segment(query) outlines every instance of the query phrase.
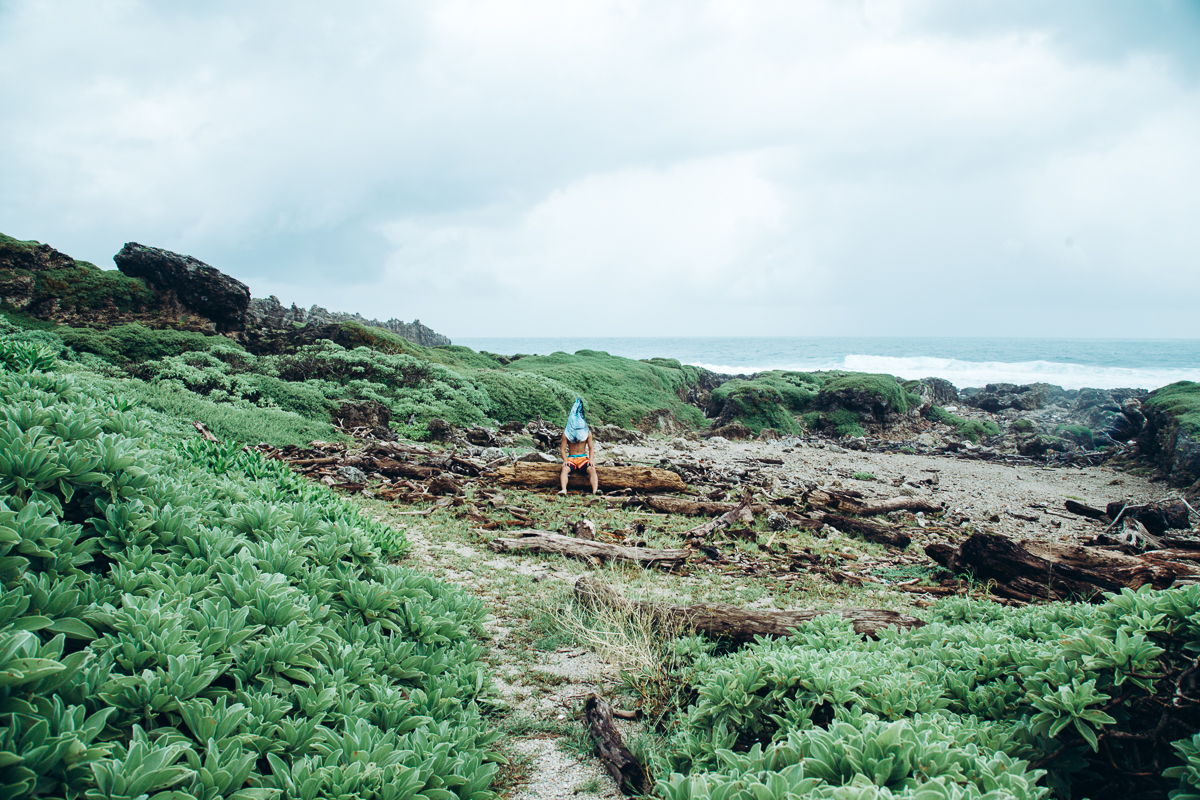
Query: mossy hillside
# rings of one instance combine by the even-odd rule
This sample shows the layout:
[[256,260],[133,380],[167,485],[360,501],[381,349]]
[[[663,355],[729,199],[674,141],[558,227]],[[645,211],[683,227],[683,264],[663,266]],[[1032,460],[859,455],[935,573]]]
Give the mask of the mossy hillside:
[[865,406],[870,405],[877,417],[883,414],[903,414],[919,405],[920,399],[917,395],[909,393],[895,376],[884,374],[856,373],[842,373],[836,376],[831,376],[821,385],[817,398],[817,404],[824,408],[846,405],[848,399]]
[[[110,306],[126,312],[140,310],[155,303],[156,297],[141,279],[128,276],[116,270],[103,270],[89,262],[64,257],[57,259],[58,266],[46,269],[28,269],[22,268],[0,269],[0,280],[10,280],[14,278],[30,278],[34,281],[33,302],[37,303],[47,299],[55,299],[61,307],[92,309]],[[39,257],[42,245],[35,241],[23,241],[0,233],[0,263],[22,263]]]
[[228,799],[330,797],[486,800],[494,771],[489,750],[496,735],[486,731],[477,703],[486,700],[489,684],[474,637],[481,629],[481,604],[429,577],[386,562],[407,550],[403,535],[372,522],[332,493],[233,443],[222,446],[160,432],[189,425],[145,410],[116,381],[37,370],[50,365],[23,340],[0,336],[0,436],[4,441],[1,473],[21,476],[0,483],[0,672],[4,702],[0,706],[0,766],[4,798],[66,797]]
[[794,416],[809,410],[820,388],[822,378],[815,374],[787,371],[770,371],[755,375],[752,379],[734,379],[726,382],[712,391],[708,407],[710,416],[716,416],[720,423],[742,422],[756,434],[768,426],[782,433],[796,434],[802,431]]
[[653,411],[668,409],[682,422],[697,427],[704,423],[702,412],[679,398],[698,380],[701,370],[696,367],[639,361],[613,356],[603,351],[581,350],[573,354],[558,352],[547,356],[531,355],[514,360],[504,369],[541,375],[567,388],[575,395],[584,397],[589,418],[595,422],[633,427],[640,423]]

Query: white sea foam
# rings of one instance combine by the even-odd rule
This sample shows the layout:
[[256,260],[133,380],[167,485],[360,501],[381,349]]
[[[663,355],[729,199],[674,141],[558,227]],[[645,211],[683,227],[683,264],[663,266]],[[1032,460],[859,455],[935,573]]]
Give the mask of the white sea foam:
[[894,357],[851,354],[843,358],[810,363],[729,365],[693,363],[697,366],[723,374],[747,374],[770,370],[788,370],[803,371],[836,370],[891,374],[904,379],[935,377],[946,379],[959,388],[983,386],[988,383],[1003,383],[1026,384],[1041,382],[1073,389],[1088,387],[1106,389],[1122,387],[1129,388],[1155,389],[1181,380],[1200,381],[1200,369],[1146,369],[1090,366],[1043,361],[1013,362],[978,362],[932,357]]

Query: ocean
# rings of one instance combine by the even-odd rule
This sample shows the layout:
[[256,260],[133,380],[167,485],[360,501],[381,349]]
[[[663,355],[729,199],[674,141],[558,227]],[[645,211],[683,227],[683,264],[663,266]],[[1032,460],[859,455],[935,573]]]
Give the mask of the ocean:
[[777,369],[802,371],[841,370],[891,374],[904,379],[942,377],[961,389],[1001,382],[1020,384],[1043,382],[1067,388],[1130,388],[1153,389],[1181,380],[1200,381],[1200,339],[1130,339],[895,337],[573,337],[507,338],[457,338],[453,344],[504,355],[570,353],[583,349],[598,350],[633,359],[664,357],[727,374],[744,374]]

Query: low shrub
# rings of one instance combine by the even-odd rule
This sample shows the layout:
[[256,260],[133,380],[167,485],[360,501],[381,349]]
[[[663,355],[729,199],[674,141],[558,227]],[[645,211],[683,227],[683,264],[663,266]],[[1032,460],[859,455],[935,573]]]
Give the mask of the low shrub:
[[204,351],[214,346],[237,347],[234,343],[226,337],[189,331],[151,329],[137,323],[130,323],[105,330],[60,326],[52,330],[66,346],[79,353],[92,353],[112,363],[123,366],[161,358],[178,356],[188,352]]
[[367,800],[486,800],[492,797],[493,743],[477,708],[490,686],[476,641],[485,612],[479,602],[422,574],[383,561],[379,542],[398,555],[408,547],[402,534],[365,518],[339,497],[234,442],[222,445],[164,436],[159,419],[123,390],[139,385],[41,371],[0,336],[0,615],[0,775],[6,800],[58,797],[104,799],[247,800],[352,797]]
[[1084,425],[1060,425],[1055,428],[1054,432],[1056,436],[1070,440],[1081,447],[1088,449],[1092,449],[1093,445],[1093,433],[1092,429]]
[[846,373],[830,379],[821,386],[818,396],[818,402],[822,407],[827,408],[844,404],[844,399],[852,397],[862,404],[868,397],[871,404],[878,407],[885,413],[906,413],[920,403],[920,399],[917,395],[908,393],[894,376],[882,374],[856,373]]

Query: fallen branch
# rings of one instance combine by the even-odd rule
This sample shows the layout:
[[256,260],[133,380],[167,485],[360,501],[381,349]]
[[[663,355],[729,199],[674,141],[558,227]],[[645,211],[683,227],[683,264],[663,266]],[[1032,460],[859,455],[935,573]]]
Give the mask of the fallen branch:
[[611,559],[628,561],[648,567],[660,567],[670,571],[680,566],[688,557],[688,551],[681,549],[658,549],[631,547],[581,539],[541,530],[515,531],[522,538],[498,538],[487,544],[490,549],[498,553],[526,550],[569,556],[589,561],[595,559]]
[[739,643],[753,640],[757,636],[780,638],[789,636],[794,628],[819,616],[831,614],[851,622],[857,633],[874,638],[880,629],[890,626],[905,628],[922,627],[926,623],[916,618],[885,609],[848,608],[822,610],[769,611],[756,609],[746,609],[726,604],[699,604],[684,606],[658,602],[628,600],[618,595],[611,587],[585,576],[576,581],[574,595],[585,605],[599,604],[647,615],[668,625],[685,625],[711,637],[729,639]]
[[214,443],[220,443],[216,436],[212,433],[204,423],[195,420],[192,424],[193,424],[204,440]]
[[628,796],[644,796],[650,792],[650,783],[642,766],[625,746],[621,736],[613,721],[614,712],[608,703],[593,692],[585,703],[584,712],[590,733],[595,741],[603,764],[622,792]]

